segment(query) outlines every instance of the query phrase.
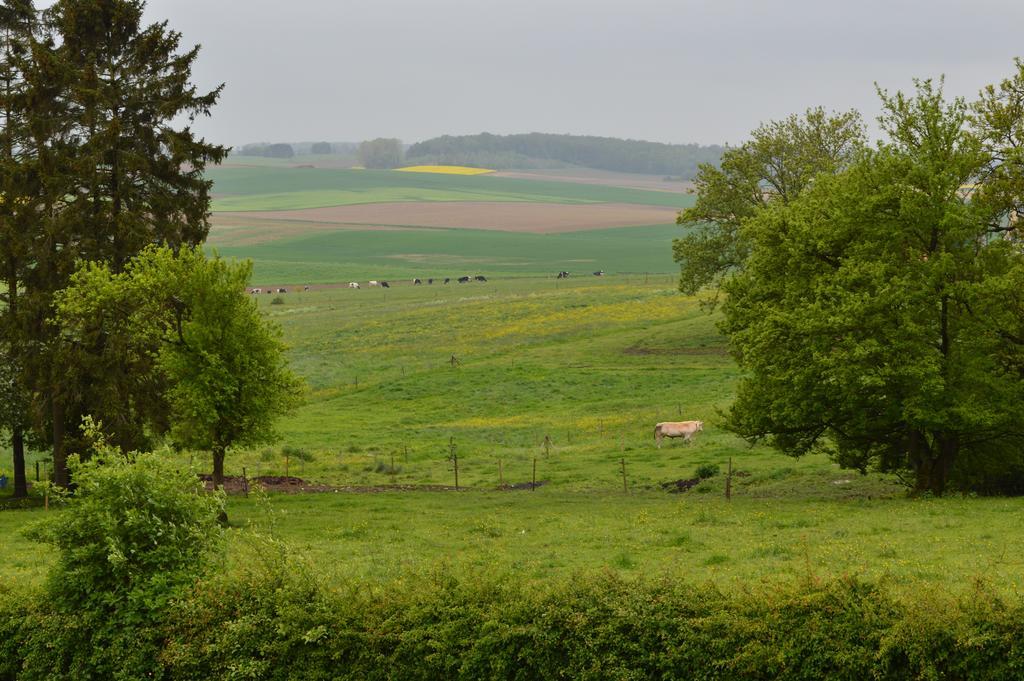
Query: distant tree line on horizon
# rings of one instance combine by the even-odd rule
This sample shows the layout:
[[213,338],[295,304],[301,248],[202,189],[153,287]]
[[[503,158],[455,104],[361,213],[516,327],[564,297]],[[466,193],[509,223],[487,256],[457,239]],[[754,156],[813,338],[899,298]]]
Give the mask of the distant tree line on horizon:
[[592,136],[538,133],[503,135],[482,133],[477,135],[455,136],[446,135],[411,145],[406,153],[406,162],[478,166],[498,169],[511,168],[540,168],[570,165],[621,172],[676,176],[686,179],[694,178],[701,164],[717,164],[725,148],[717,145],[673,144]]
[[297,155],[354,155],[357,151],[360,144],[345,142],[332,142],[321,141],[317,142],[289,143],[267,143],[263,142],[246,144],[232,150],[232,153],[236,155],[275,158],[291,158]]
[[236,148],[231,153],[238,155],[288,159],[304,155],[331,155],[350,156],[365,168],[388,169],[405,164],[459,165],[496,169],[554,169],[574,166],[620,172],[659,175],[686,180],[693,179],[702,164],[718,165],[726,147],[718,145],[672,144],[604,137],[539,133],[504,135],[484,133],[478,135],[437,137],[407,146],[396,138],[379,138],[359,142],[250,143]]

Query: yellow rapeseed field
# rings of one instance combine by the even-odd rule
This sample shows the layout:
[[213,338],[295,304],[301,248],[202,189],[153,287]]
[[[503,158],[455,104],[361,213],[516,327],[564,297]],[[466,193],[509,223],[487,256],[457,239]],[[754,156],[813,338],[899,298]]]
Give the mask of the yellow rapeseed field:
[[395,170],[406,172],[435,173],[443,174],[466,175],[477,175],[491,173],[496,171],[488,169],[460,166],[438,165],[421,165],[399,168]]

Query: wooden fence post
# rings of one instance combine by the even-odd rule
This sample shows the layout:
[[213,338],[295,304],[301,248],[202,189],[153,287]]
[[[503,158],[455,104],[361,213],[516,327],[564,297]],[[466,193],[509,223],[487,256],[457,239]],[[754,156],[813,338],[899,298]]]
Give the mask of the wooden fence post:
[[531,491],[535,491],[536,487],[536,470],[537,460],[534,456],[533,463],[533,470],[531,486]]
[[449,445],[450,453],[450,458],[453,463],[455,479],[455,488],[457,492],[459,490],[458,471],[458,462],[456,450],[456,446],[454,442],[454,437],[450,435],[450,441]]
[[726,479],[725,494],[727,501],[731,501],[731,485],[733,469],[732,466],[732,457],[729,457],[727,478]]
[[243,476],[242,474],[243,489],[245,497],[248,497],[249,493],[249,488],[248,484],[246,467],[244,465],[242,469]]
[[624,493],[627,494],[629,493],[626,474],[626,469],[625,462],[624,458],[620,459],[622,476],[623,480],[624,489]]

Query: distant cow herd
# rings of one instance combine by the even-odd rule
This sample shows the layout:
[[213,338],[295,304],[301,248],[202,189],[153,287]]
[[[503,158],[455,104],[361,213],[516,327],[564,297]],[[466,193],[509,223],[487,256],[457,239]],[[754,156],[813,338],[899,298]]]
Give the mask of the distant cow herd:
[[[271,287],[258,287],[248,289],[248,294],[277,293],[287,293],[288,289],[281,287],[277,288]],[[482,275],[471,276],[468,275],[456,278],[457,283],[468,283],[474,281],[487,283],[488,279]],[[366,285],[370,287],[391,288],[391,283],[384,280],[369,280]],[[360,282],[348,282],[346,288],[355,289],[361,289]],[[440,282],[441,278],[434,278],[432,277],[425,280],[428,285],[432,285],[436,281]],[[411,283],[414,285],[420,285],[424,283],[421,278],[414,278]],[[442,283],[449,284],[453,279],[449,277],[445,277]],[[303,291],[307,292],[311,290],[311,286],[303,286]]]
[[[570,272],[566,271],[560,271],[555,278],[560,279],[565,279],[570,277]],[[599,277],[605,274],[603,270],[593,271],[593,276],[597,276]]]
[[[249,294],[270,294],[277,293],[281,294],[288,293],[288,289],[283,287],[259,287],[247,289]],[[487,278],[482,275],[466,275],[454,279],[458,283],[463,284],[473,282],[488,282]],[[390,288],[391,284],[387,281],[381,280],[369,280],[366,285],[370,287]],[[426,285],[432,285],[437,281],[447,285],[452,282],[452,277],[438,278],[430,277],[425,280]],[[561,279],[569,278],[571,274],[569,271],[558,271],[556,278]],[[351,289],[361,289],[360,282],[348,282],[347,287]],[[412,279],[412,285],[424,285],[424,279],[417,277]],[[593,271],[593,276],[604,276],[604,270]],[[306,292],[310,291],[312,287],[305,285],[302,290]]]
[[[279,293],[288,293],[287,289],[282,287],[276,288],[269,287],[265,290],[262,288],[253,288],[249,290],[249,294],[259,294],[264,293],[268,294]],[[309,287],[305,286],[303,291],[309,291]]]
[[[487,278],[483,275],[467,276],[456,278],[457,283],[468,283],[472,281],[483,282],[488,282]],[[370,287],[390,288],[391,284],[387,281],[379,280],[371,280],[366,283]],[[424,279],[417,277],[411,280],[411,285],[424,285]],[[430,277],[425,280],[426,285],[431,285],[442,280],[439,278]],[[347,286],[352,289],[360,289],[360,282],[349,282]],[[442,282],[447,285],[453,280],[449,277],[445,277]]]

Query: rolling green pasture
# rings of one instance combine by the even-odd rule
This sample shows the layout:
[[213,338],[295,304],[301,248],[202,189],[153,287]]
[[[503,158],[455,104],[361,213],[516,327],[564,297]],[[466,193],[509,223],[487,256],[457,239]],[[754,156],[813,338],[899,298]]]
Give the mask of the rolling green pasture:
[[398,201],[504,201],[554,203],[580,203],[615,202],[683,208],[693,204],[693,197],[682,192],[677,193],[565,182],[482,176],[467,176],[387,171],[268,167],[231,167],[210,169],[207,174],[214,182],[214,211],[270,211]]
[[552,276],[559,271],[568,270],[579,276],[590,276],[593,271],[602,269],[610,272],[663,273],[662,282],[674,279],[671,243],[682,231],[676,225],[656,225],[554,234],[541,234],[462,229],[350,230],[314,233],[257,244],[234,246],[228,241],[216,247],[222,256],[252,259],[254,263],[254,281],[257,285],[285,283],[327,283],[374,279],[404,279],[482,274],[489,276]]
[[[293,366],[309,383],[307,404],[282,420],[279,446],[229,453],[227,474],[284,475],[283,444],[308,450],[312,462],[288,461],[288,473],[348,491],[229,499],[236,539],[254,527],[282,538],[333,580],[395,581],[406,574],[436,569],[515,573],[533,580],[557,579],[579,571],[612,570],[629,576],[658,575],[737,588],[751,583],[819,579],[848,574],[891,582],[903,594],[925,586],[959,592],[980,578],[1009,595],[1022,593],[1024,538],[1018,527],[1024,504],[1020,499],[908,499],[895,479],[840,470],[821,456],[793,460],[764,448],[748,446],[722,429],[719,413],[731,400],[738,374],[711,317],[667,282],[619,277],[554,280],[499,277],[485,284],[291,292],[279,306],[263,295],[258,303],[283,329]],[[40,579],[51,554],[20,536],[19,530],[44,511],[0,511],[0,534],[5,548],[0,579],[30,582]],[[706,420],[705,430],[693,443],[669,442],[660,451],[653,446],[653,423],[680,418]],[[699,464],[728,468],[730,457],[736,474],[732,502],[725,501],[722,473],[679,495],[663,491],[660,483],[692,478]],[[351,491],[430,485],[454,487],[452,444],[458,457],[460,491]],[[526,483],[536,464],[537,490],[497,491],[498,483]],[[197,467],[207,469],[207,455],[195,454]]]

